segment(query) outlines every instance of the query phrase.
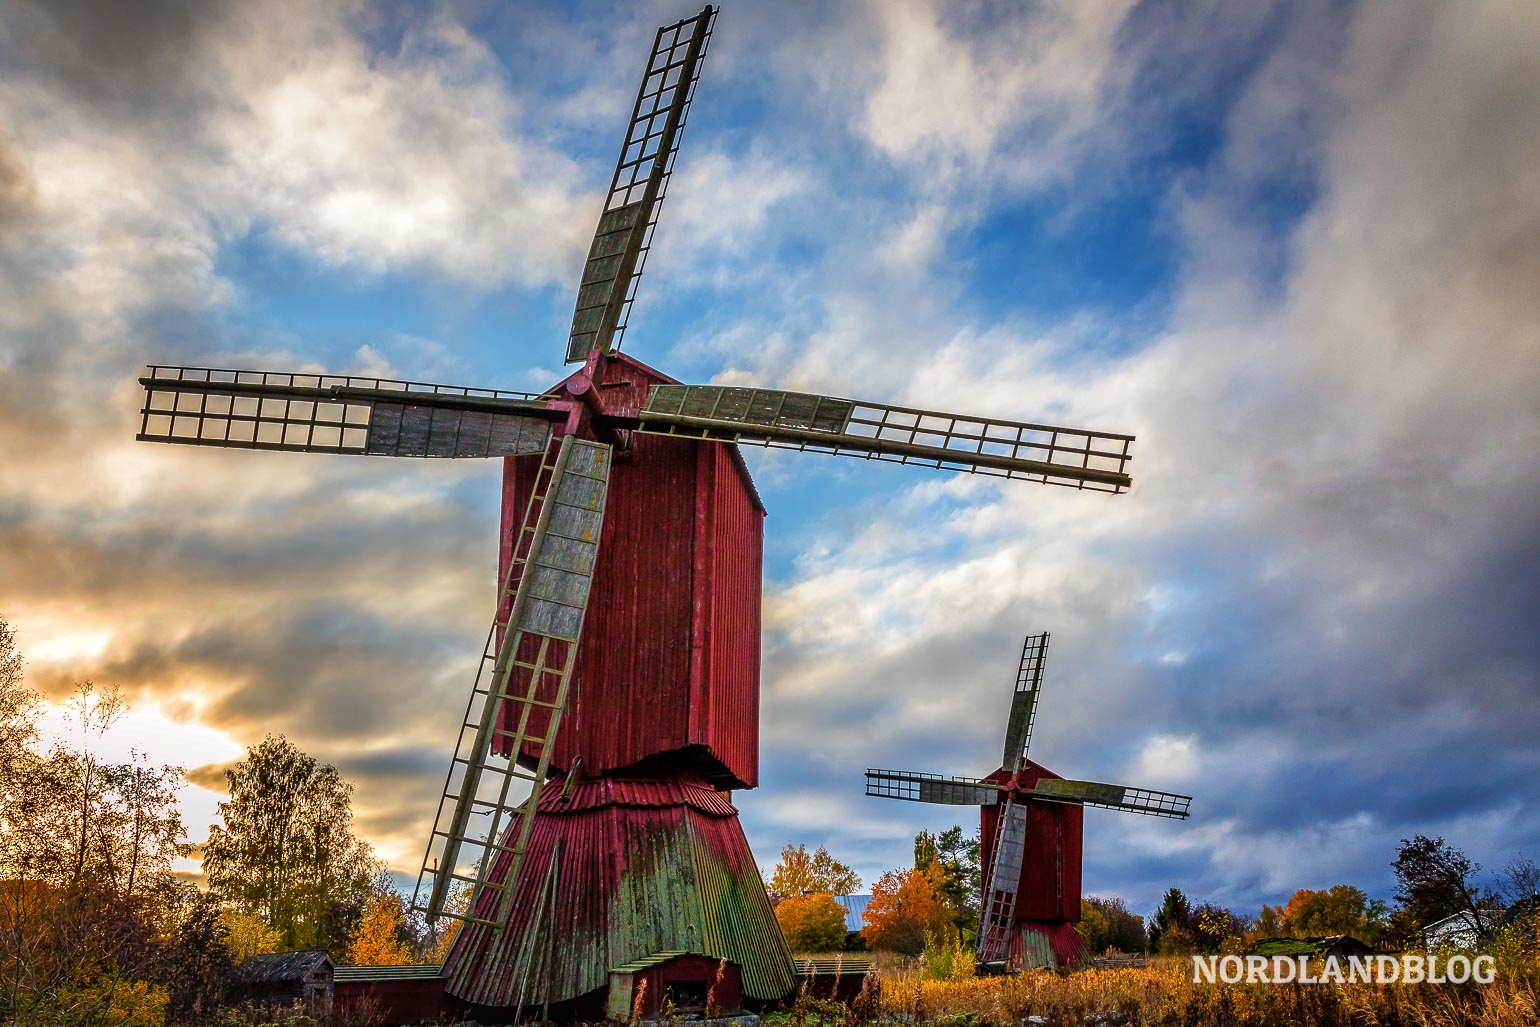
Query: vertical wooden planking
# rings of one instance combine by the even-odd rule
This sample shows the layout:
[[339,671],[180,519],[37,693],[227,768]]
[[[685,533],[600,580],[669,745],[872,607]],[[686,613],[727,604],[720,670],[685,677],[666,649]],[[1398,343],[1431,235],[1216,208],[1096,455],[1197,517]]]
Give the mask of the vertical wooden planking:
[[[575,676],[576,713],[564,719],[552,763],[564,769],[579,755],[587,773],[599,773],[693,746],[691,761],[708,756],[706,772],[716,788],[754,787],[757,781],[763,509],[734,445],[638,434],[628,459],[617,460],[612,471],[604,536]],[[513,538],[538,467],[538,457],[506,458],[499,577],[506,575]],[[631,359],[619,356],[608,363],[602,384],[607,402],[639,403],[650,386],[669,379]]]
[[763,510],[735,446],[708,443],[714,468],[713,514],[713,576],[710,589],[709,700],[708,709],[711,749],[739,782],[734,787],[757,787],[762,594]]
[[[1016,922],[1056,937],[1052,924],[1060,922],[1073,923],[1079,921],[1082,880],[1081,863],[1083,852],[1083,808],[1076,804],[1033,802],[1028,804],[1028,825],[1016,911]],[[985,806],[980,808],[982,852],[991,852],[999,814],[997,806]],[[1023,774],[1028,787],[1039,779],[1059,776],[1029,760]],[[1010,777],[1002,770],[989,775],[988,780],[1003,783]]]

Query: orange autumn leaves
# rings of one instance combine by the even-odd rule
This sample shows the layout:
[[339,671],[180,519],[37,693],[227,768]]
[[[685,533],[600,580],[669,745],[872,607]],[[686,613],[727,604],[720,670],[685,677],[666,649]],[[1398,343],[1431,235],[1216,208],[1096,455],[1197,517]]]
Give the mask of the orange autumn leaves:
[[872,898],[865,911],[862,935],[869,948],[890,950],[908,954],[919,954],[924,948],[927,934],[941,935],[952,930],[953,913],[946,903],[942,887],[945,881],[945,871],[938,861],[934,861],[924,870],[913,869],[888,871],[874,884]]

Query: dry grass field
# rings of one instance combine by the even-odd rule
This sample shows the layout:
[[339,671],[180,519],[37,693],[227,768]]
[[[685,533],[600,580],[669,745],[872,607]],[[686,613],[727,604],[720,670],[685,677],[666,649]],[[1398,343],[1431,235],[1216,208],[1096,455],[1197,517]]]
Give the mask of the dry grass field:
[[1160,1025],[1164,1027],[1286,1027],[1533,1027],[1540,1022],[1540,960],[1527,952],[1522,960],[1502,967],[1491,985],[1311,984],[1194,984],[1190,959],[1156,960],[1144,968],[1080,971],[1067,974],[1036,972],[1013,977],[925,980],[915,971],[885,966],[876,977],[877,985],[851,1007],[803,999],[784,1012],[766,1017],[772,1027],[851,1027],[871,1023],[933,1024],[942,1027],[1049,1025],[1056,1027],[1111,1027],[1115,1025]]

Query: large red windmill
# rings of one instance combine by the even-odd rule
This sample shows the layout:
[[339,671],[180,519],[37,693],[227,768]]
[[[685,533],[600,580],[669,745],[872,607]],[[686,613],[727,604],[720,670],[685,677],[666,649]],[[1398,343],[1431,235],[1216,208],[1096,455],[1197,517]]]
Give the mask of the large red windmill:
[[1026,637],[1005,730],[1002,767],[982,778],[946,777],[934,774],[872,769],[866,771],[867,795],[941,804],[980,806],[980,850],[989,855],[982,868],[980,922],[975,945],[980,963],[1018,967],[1074,964],[1085,953],[1073,925],[1080,919],[1083,807],[1090,806],[1183,820],[1189,815],[1191,796],[1157,790],[1062,778],[1028,757],[1049,636],[1045,633]]
[[[693,953],[732,963],[747,999],[778,999],[793,987],[791,963],[728,793],[757,785],[762,511],[736,443],[793,448],[1115,492],[1125,490],[1131,437],[760,389],[682,385],[618,351],[715,19],[712,7],[657,32],[580,285],[565,359],[581,368],[541,395],[360,377],[150,366],[140,440],[319,453],[452,458],[504,457],[501,596],[435,822],[416,903],[431,919],[450,915],[464,922],[444,969],[449,994],[492,1008],[587,999],[666,954]],[[463,909],[451,900],[457,888],[470,891]]]

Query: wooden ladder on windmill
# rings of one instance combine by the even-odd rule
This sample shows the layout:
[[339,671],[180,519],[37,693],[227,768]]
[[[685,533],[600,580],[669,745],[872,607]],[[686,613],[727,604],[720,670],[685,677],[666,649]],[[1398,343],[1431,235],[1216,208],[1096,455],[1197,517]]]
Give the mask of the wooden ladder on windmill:
[[[441,915],[502,930],[521,874],[538,803],[568,699],[600,541],[612,454],[609,445],[569,436],[551,439],[540,465],[515,543],[510,567],[484,651],[438,811],[413,904],[433,924]],[[457,887],[471,889],[463,910],[449,900]],[[527,784],[527,795],[514,794],[515,781]]]
[[1008,957],[1010,937],[1015,916],[1025,842],[1027,809],[1010,797],[1001,804],[983,907],[981,911],[978,956],[981,962],[1005,961]]

